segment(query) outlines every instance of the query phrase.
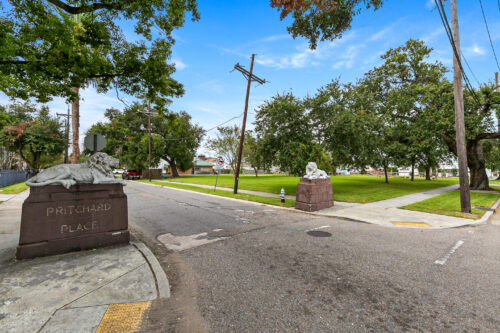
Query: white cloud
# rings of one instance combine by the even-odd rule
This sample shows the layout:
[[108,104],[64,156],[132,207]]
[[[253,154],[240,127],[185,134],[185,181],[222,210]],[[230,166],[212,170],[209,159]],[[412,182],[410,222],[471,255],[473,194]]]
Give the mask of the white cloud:
[[383,29],[378,32],[373,34],[368,40],[369,41],[375,41],[379,40],[385,36],[386,34],[392,30],[393,26],[390,26]]
[[184,63],[183,63],[181,59],[177,58],[173,58],[172,61],[173,61],[176,68],[176,71],[177,69],[179,71],[184,69],[188,66]]
[[254,42],[270,42],[282,39],[291,39],[291,36],[287,34],[282,34],[280,35],[273,35],[259,40]]
[[340,57],[341,60],[336,62],[332,66],[333,69],[338,69],[342,67],[344,67],[348,69],[353,67],[351,66],[353,66],[359,52],[365,45],[363,44],[356,44],[358,45],[353,45],[348,47],[345,51]]
[[298,52],[287,55],[277,56],[262,54],[255,61],[261,65],[278,69],[294,68],[294,69],[320,65],[319,59],[325,59],[331,57],[333,54],[333,50],[345,43],[354,38],[355,33],[353,32],[347,34],[341,39],[330,42],[319,44],[317,48],[313,50],[310,49],[307,43],[303,43],[297,47]]
[[465,54],[468,56],[478,56],[486,54],[486,51],[481,47],[476,44],[473,44],[472,46],[465,48]]
[[441,36],[445,34],[445,31],[443,27],[441,26],[428,33],[424,35],[419,39],[423,40],[426,44],[428,44],[435,40],[436,38]]

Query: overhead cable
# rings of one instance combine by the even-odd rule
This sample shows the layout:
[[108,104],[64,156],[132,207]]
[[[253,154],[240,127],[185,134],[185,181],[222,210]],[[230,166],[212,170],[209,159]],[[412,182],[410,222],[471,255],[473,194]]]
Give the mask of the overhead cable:
[[[500,72],[500,67],[499,63],[495,50],[492,40],[487,22],[485,15],[484,9],[483,7],[482,0],[479,0],[480,5],[483,18],[487,32],[490,43],[493,53],[496,63],[497,67],[499,70]],[[500,5],[500,0],[499,1],[499,7]]]

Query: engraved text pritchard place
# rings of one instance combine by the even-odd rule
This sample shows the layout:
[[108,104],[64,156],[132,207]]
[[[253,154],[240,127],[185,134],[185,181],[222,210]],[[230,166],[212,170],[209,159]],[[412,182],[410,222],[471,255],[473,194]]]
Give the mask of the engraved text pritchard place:
[[53,216],[64,215],[81,214],[108,211],[112,208],[110,203],[96,203],[98,204],[78,205],[72,205],[52,207],[46,207],[46,216],[48,217]]

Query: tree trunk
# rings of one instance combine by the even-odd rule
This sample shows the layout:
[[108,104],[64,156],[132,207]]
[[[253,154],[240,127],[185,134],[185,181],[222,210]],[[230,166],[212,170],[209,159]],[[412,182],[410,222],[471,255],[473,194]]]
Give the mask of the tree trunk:
[[170,160],[165,158],[165,159],[169,164],[170,167],[172,171],[172,177],[179,177],[179,175],[177,169],[176,164],[174,160]]
[[415,164],[415,160],[416,159],[412,158],[411,171],[411,181],[414,181],[414,172]]
[[384,166],[385,181],[385,183],[389,183],[388,181],[388,177],[387,166]]
[[430,167],[428,166],[426,166],[425,172],[426,176],[426,180],[430,181],[431,180],[430,173]]
[[467,143],[467,157],[468,165],[470,172],[470,188],[473,190],[489,190],[489,181],[486,172],[484,159],[483,154],[483,149],[481,141],[477,140],[469,140]]
[[255,176],[258,177],[258,168],[254,168]]
[[71,164],[78,164],[80,155],[79,144],[79,117],[80,119],[79,112],[79,87],[73,87],[72,89],[77,95],[75,99],[72,104],[72,155]]

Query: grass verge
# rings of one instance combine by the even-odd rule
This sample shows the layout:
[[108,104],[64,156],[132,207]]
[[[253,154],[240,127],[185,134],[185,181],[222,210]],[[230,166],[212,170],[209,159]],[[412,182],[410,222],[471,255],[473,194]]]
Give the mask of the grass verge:
[[1,190],[0,194],[17,194],[26,190],[29,187],[24,183],[26,182],[23,182],[19,183],[11,185],[1,188],[0,189]]
[[[437,188],[451,185],[459,183],[457,178],[444,178],[428,181],[422,178],[416,178],[412,183],[409,178],[399,177],[390,177],[388,185],[384,181],[384,177],[371,176],[365,175],[357,175],[343,176],[339,175],[331,177],[335,201],[366,203],[387,199]],[[283,186],[287,195],[295,195],[297,185],[300,181],[300,177],[296,177],[281,175],[265,175],[257,177],[250,175],[241,175],[239,179],[239,188],[247,190],[259,191],[278,194]],[[214,185],[216,176],[212,175],[204,176],[183,176],[175,179],[169,178],[167,181],[208,185]],[[234,182],[232,175],[220,175],[218,181],[218,186],[222,187],[233,188]]]
[[[459,191],[452,191],[426,200],[409,205],[401,207],[400,208],[409,210],[418,211],[464,218],[473,219],[479,219],[487,211],[473,208],[471,214],[461,212],[460,201],[460,195]],[[471,206],[477,206],[491,208],[498,198],[500,198],[500,194],[481,192],[471,192]]]
[[249,201],[257,202],[272,205],[284,207],[294,207],[295,203],[295,200],[286,199],[285,203],[281,203],[280,199],[278,198],[259,196],[250,194],[240,193],[236,194],[236,195],[229,191],[219,190],[213,191],[213,189],[202,188],[194,186],[189,185],[169,183],[167,182],[153,181],[149,182],[148,180],[137,180],[138,182],[149,183],[166,187],[178,188],[212,195],[232,198]]

